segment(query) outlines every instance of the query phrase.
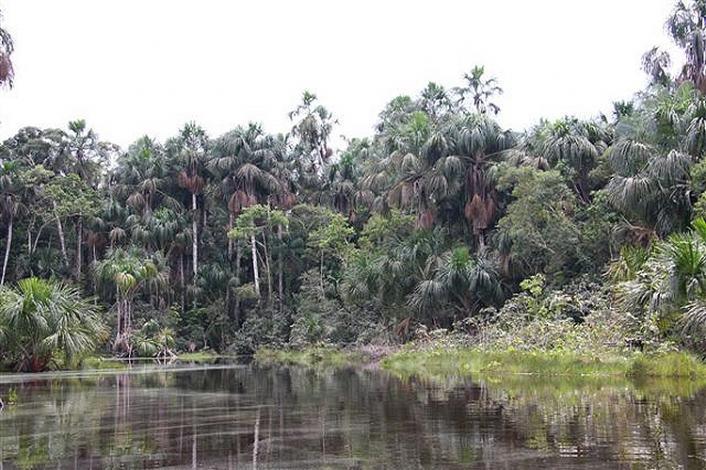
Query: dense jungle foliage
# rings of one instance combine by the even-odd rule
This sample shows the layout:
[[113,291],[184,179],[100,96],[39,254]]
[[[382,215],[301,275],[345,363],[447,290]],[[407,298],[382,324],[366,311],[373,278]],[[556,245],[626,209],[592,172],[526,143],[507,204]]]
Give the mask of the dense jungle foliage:
[[[396,96],[381,110],[372,136],[347,140],[342,152],[331,148],[337,118],[308,91],[290,115],[291,130],[273,135],[254,122],[213,137],[196,123],[188,123],[164,143],[144,136],[125,149],[105,141],[81,119],[62,129],[23,128],[0,146],[0,229],[3,249],[0,283],[0,359],[13,368],[37,370],[95,349],[120,355],[169,355],[178,350],[254,351],[260,347],[320,343],[344,344],[403,341],[443,327],[472,336],[496,331],[527,332],[526,342],[564,341],[570,333],[583,348],[604,342],[616,347],[681,347],[706,351],[706,54],[706,0],[677,3],[666,29],[684,54],[685,62],[673,75],[669,55],[655,47],[642,58],[651,83],[630,100],[615,103],[613,115],[584,120],[569,116],[555,121],[542,120],[523,133],[503,128],[495,98],[503,91],[482,67],[475,67],[453,88],[430,82],[417,96]],[[12,85],[11,37],[0,30],[0,83]],[[575,325],[588,325],[576,334]]]

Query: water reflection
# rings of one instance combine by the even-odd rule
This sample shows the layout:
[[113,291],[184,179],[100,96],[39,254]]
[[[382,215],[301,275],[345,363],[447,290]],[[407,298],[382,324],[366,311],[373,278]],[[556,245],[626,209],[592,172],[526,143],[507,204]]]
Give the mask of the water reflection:
[[14,388],[18,402],[0,413],[0,469],[29,468],[351,468],[617,468],[703,468],[706,464],[706,394],[700,384],[689,382],[655,382],[636,384],[618,380],[547,381],[523,377],[507,377],[494,381],[400,379],[375,370],[337,370],[325,371],[247,366],[230,366],[85,376],[12,379],[0,384],[0,394],[4,397]]

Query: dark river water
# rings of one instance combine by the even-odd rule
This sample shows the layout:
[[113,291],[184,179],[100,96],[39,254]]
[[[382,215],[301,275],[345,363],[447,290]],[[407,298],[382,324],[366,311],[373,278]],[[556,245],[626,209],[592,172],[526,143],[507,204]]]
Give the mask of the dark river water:
[[706,468],[706,389],[695,381],[635,383],[619,380],[584,379],[571,381],[514,376],[491,380],[449,379],[433,381],[415,378],[398,378],[378,370],[350,369],[317,371],[295,368],[260,368],[248,365],[162,368],[137,368],[130,373],[60,374],[49,376],[0,376],[0,397],[16,399],[0,413],[0,469],[65,468],[341,468],[345,469],[490,468],[510,469],[579,468]]

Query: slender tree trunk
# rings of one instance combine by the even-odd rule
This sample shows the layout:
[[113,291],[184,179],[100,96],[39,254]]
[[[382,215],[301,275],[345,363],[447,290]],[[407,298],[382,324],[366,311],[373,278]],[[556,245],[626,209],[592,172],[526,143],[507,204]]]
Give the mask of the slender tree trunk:
[[323,250],[321,250],[320,255],[320,286],[322,294],[323,296],[324,290],[324,254]]
[[259,275],[258,268],[257,255],[256,240],[254,232],[251,236],[251,245],[252,257],[253,273],[255,289],[258,300],[260,297],[260,292]]
[[122,301],[119,289],[116,285],[116,297],[117,303],[116,301],[117,311],[117,320],[116,335],[115,346],[117,346],[121,338],[122,334],[122,312],[123,308]]
[[80,216],[78,220],[77,235],[76,260],[76,279],[80,280],[82,268],[82,244],[83,224],[83,220]]
[[57,228],[60,244],[61,251],[65,266],[68,266],[68,258],[65,241],[64,233],[62,224],[60,219],[56,211],[56,203],[53,201],[54,215],[56,219]]
[[265,265],[267,280],[268,299],[268,304],[272,303],[271,302],[272,294],[272,285],[271,266],[269,252],[267,244],[267,240],[264,230],[262,235],[263,241],[263,248],[265,260]]
[[[240,270],[241,268],[241,258],[242,254],[240,242],[238,241],[235,248],[236,250],[236,271],[235,269],[236,277],[236,285],[239,287],[241,284]],[[240,299],[236,294],[235,303],[235,316],[236,326],[240,328]]]
[[196,282],[196,278],[198,271],[198,236],[197,232],[198,228],[197,200],[196,194],[192,192],[192,209],[193,213],[192,230],[192,247],[193,267],[193,271],[194,283]]
[[[232,260],[233,245],[233,241],[229,236],[228,238],[228,260]],[[228,233],[233,227],[234,219],[234,215],[230,210],[229,212],[229,217],[227,231]]]
[[183,252],[179,254],[179,259],[180,281],[180,292],[181,300],[182,314],[186,313],[185,312],[185,284],[184,261],[184,256]]
[[13,217],[14,216],[10,215],[7,232],[7,239],[5,252],[2,271],[2,276],[0,279],[0,286],[4,285],[9,257],[10,253],[13,234]]
[[283,249],[282,242],[283,238],[282,231],[282,226],[278,224],[277,231],[278,239],[279,243],[278,264],[278,291],[280,310],[282,309],[283,305],[283,292],[284,288],[283,281]]

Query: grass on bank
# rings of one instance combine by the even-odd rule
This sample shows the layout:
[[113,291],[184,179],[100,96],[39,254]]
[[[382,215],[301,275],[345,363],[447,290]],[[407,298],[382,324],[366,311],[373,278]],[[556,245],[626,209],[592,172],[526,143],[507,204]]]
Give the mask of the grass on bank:
[[464,348],[436,349],[412,351],[401,351],[382,360],[382,368],[402,376],[425,376],[442,377],[479,375],[488,376],[507,374],[557,375],[572,376],[621,376],[634,378],[657,377],[689,378],[706,377],[706,364],[690,354],[682,352],[657,353],[653,354],[633,353],[628,355],[592,356],[564,351],[526,351],[522,350],[486,351]]
[[[128,360],[123,360],[107,357],[93,355],[82,358],[78,367],[67,367],[68,370],[76,369],[91,370],[116,370],[127,369],[129,364]],[[186,363],[209,363],[218,358],[217,354],[211,351],[200,351],[196,352],[190,352],[178,354],[176,358],[179,362]],[[154,360],[154,358],[132,358],[135,360]]]
[[274,350],[276,349],[261,349],[256,352],[254,358],[259,364],[266,365],[295,365],[309,367],[345,367],[363,363],[366,359],[365,354],[359,351],[345,351],[331,347],[310,347],[299,350],[289,349]]
[[106,358],[98,356],[87,356],[82,359],[80,365],[79,369],[102,370],[119,370],[127,368],[127,364],[123,361],[118,360],[110,358]]
[[181,353],[177,355],[177,359],[182,362],[207,363],[212,362],[219,357],[215,352],[211,351],[198,351],[196,352],[189,352]]

